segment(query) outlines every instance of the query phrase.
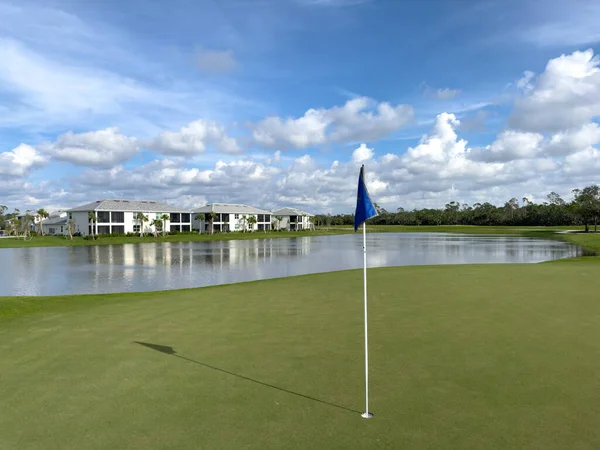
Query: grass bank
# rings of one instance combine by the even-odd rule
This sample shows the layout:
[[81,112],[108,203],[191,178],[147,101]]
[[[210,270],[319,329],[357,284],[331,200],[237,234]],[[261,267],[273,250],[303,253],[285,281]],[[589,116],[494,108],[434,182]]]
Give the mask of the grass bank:
[[363,420],[362,279],[360,271],[339,272],[191,290],[150,293],[42,298],[0,298],[0,448],[55,449],[123,449],[173,448],[182,449],[321,449],[507,449],[552,450],[600,448],[600,314],[598,265],[593,260],[539,265],[433,266],[371,269],[369,273],[372,420]]
[[324,228],[313,231],[282,231],[243,233],[239,232],[208,234],[182,234],[162,236],[155,238],[151,235],[142,237],[136,236],[112,237],[100,236],[95,240],[87,240],[80,237],[74,237],[72,241],[62,236],[35,236],[28,240],[9,238],[0,239],[0,248],[40,247],[69,246],[114,245],[136,243],[175,242],[213,241],[232,240],[240,240],[274,238],[282,238],[339,234],[353,233],[353,229],[336,229]]

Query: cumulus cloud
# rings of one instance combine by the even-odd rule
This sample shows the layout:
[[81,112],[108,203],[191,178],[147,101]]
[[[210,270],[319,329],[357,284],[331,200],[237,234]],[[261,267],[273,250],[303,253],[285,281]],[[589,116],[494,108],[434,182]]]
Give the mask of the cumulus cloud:
[[600,114],[600,59],[594,55],[593,50],[586,51],[577,51],[569,55],[563,55],[548,62],[544,72],[534,80],[532,73],[526,74],[525,80],[521,79],[519,83],[524,90],[523,94],[517,99],[514,110],[509,119],[509,125],[513,128],[535,132],[554,132],[583,125]]
[[19,177],[28,175],[32,169],[43,166],[47,162],[47,158],[41,154],[34,148],[25,144],[21,144],[11,151],[0,153],[0,175],[14,176]]
[[[121,135],[114,129],[78,134],[68,133],[37,149],[28,148],[0,154],[0,174],[10,181],[2,186],[16,193],[2,194],[10,199],[18,197],[35,205],[66,199],[69,205],[104,197],[149,198],[194,207],[206,201],[246,203],[268,208],[289,205],[315,212],[351,212],[355,204],[356,179],[359,165],[365,163],[367,184],[375,201],[388,209],[420,207],[440,207],[449,201],[502,203],[511,197],[543,199],[550,189],[567,196],[571,189],[599,182],[600,164],[600,127],[594,121],[598,98],[595,94],[598,63],[591,52],[577,52],[551,60],[539,77],[527,71],[517,84],[519,94],[511,120],[517,122],[486,143],[473,147],[459,133],[466,128],[456,115],[444,112],[436,117],[430,129],[415,145],[398,147],[380,157],[365,143],[390,134],[412,117],[412,108],[375,102],[365,97],[354,98],[343,105],[325,109],[311,109],[299,118],[268,117],[252,126],[253,143],[269,148],[303,148],[338,142],[366,142],[354,145],[352,154],[336,155],[334,161],[327,161],[325,153],[302,152],[299,157],[282,156],[281,151],[255,154],[256,159],[219,155],[222,159],[209,166],[204,158],[201,167],[195,167],[199,159],[179,157],[197,155],[212,147],[227,154],[240,151],[237,141],[227,135],[224,128],[216,122],[205,120],[195,121],[177,131],[166,131],[153,139],[143,142]],[[68,189],[59,197],[55,185],[14,184],[15,180],[45,162],[45,156],[35,153],[41,149],[53,157],[96,168],[64,181]],[[141,146],[180,158],[158,159],[134,169],[122,165]]]
[[285,119],[275,116],[269,117],[253,125],[253,138],[256,143],[265,147],[285,149],[293,148],[300,149],[332,142],[347,142],[357,140],[376,140],[386,136],[410,122],[413,117],[413,108],[407,105],[399,105],[393,106],[387,102],[377,103],[367,97],[359,97],[348,101],[343,106],[326,109],[309,109],[302,117]]
[[219,74],[228,72],[232,70],[236,67],[237,63],[231,50],[218,51],[214,50],[201,49],[197,51],[196,58],[196,62],[198,67],[202,72],[210,74]]
[[369,160],[373,157],[374,153],[373,149],[368,147],[363,143],[355,150],[354,151],[352,155],[352,160],[355,162],[360,163]]
[[504,130],[492,144],[476,151],[472,151],[470,157],[475,160],[488,161],[509,161],[536,157],[542,150],[540,145],[543,140],[543,134],[523,132],[512,130]]
[[136,138],[126,136],[118,132],[118,128],[112,127],[101,130],[77,134],[70,132],[61,135],[52,143],[46,143],[40,146],[41,150],[49,154],[55,159],[69,162],[77,166],[110,167],[128,160],[140,149]]
[[579,128],[562,131],[552,135],[545,147],[546,153],[550,155],[561,156],[572,154],[589,148],[596,144],[600,143],[600,127],[595,123],[588,123]]
[[153,139],[144,142],[144,147],[158,151],[166,155],[181,156],[191,156],[205,151],[207,146],[211,145],[225,153],[239,153],[241,149],[234,138],[228,136],[223,126],[213,121],[197,120],[183,127],[178,131],[165,131]]

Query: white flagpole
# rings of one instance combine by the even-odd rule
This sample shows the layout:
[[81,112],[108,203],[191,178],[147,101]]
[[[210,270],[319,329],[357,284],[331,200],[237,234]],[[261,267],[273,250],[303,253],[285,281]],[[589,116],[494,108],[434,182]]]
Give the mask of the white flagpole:
[[370,418],[374,416],[369,411],[369,381],[368,358],[368,331],[367,308],[367,261],[366,238],[366,220],[363,224],[363,252],[364,274],[364,329],[365,351],[365,413],[361,414],[363,418]]

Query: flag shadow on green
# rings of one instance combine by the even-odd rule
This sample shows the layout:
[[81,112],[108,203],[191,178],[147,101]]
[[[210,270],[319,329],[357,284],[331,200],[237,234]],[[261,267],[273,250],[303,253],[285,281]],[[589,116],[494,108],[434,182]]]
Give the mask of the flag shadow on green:
[[255,379],[239,374],[195,360],[186,357],[179,354],[170,346],[169,346],[136,341],[133,343],[146,347],[164,354],[174,356],[178,358],[216,371],[232,376],[273,389],[323,404],[350,412],[355,413],[361,413],[359,411],[323,400],[290,390],[277,386]]

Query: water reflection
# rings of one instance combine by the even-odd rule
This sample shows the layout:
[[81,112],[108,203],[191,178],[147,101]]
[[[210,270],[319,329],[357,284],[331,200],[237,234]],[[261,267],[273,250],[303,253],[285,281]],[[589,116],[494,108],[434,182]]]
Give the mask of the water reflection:
[[[362,267],[362,235],[353,235],[234,241],[138,244],[59,248],[0,249],[0,295],[48,295],[158,290],[194,287]],[[582,251],[576,246],[562,242],[529,239],[509,236],[474,236],[426,233],[411,233],[401,234],[386,233],[368,235],[368,263],[370,267],[433,264],[504,263],[536,262],[582,255]]]

